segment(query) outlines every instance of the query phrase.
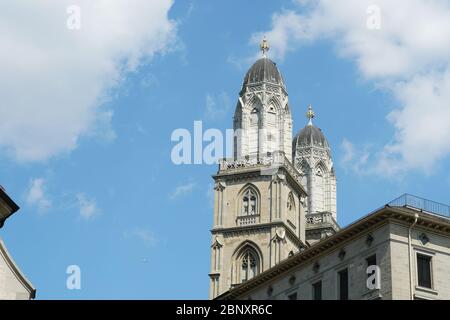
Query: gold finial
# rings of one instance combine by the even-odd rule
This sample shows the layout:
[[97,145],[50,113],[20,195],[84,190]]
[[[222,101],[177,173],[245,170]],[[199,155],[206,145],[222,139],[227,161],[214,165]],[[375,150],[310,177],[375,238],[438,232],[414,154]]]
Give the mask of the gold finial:
[[312,125],[312,120],[315,116],[315,114],[312,108],[312,107],[311,103],[308,107],[308,112],[307,110],[306,116],[309,120],[309,125]]
[[265,36],[264,37],[260,44],[260,50],[262,51],[263,55],[263,57],[267,57],[267,52],[268,52],[270,48],[267,40]]

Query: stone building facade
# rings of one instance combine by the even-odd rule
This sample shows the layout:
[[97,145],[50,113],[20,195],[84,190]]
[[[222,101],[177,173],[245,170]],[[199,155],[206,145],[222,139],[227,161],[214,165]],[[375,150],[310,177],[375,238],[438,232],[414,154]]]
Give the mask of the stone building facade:
[[[374,299],[416,300],[423,299],[450,299],[450,211],[446,217],[429,212],[424,212],[423,207],[414,207],[406,202],[402,205],[390,204],[359,220],[332,236],[321,241],[252,279],[221,295],[217,299],[280,299],[303,300]],[[369,278],[376,272],[367,268],[373,265],[378,267],[377,276],[378,282]]]
[[[35,298],[36,291],[30,281],[28,281],[12,258],[1,238],[0,239],[0,300],[27,300]],[[16,212],[19,208],[15,202],[7,195],[4,189],[0,185],[0,228],[2,227],[6,219]]]

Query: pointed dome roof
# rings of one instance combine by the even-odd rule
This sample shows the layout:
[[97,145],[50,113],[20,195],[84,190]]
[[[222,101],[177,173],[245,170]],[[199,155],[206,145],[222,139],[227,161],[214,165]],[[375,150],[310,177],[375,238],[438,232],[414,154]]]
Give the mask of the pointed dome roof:
[[297,146],[303,147],[314,146],[324,148],[330,150],[330,146],[327,140],[322,132],[320,128],[315,127],[312,122],[312,119],[316,116],[313,110],[312,105],[308,105],[308,110],[306,116],[309,120],[308,124],[294,137],[293,144],[293,152],[295,152]]
[[248,71],[244,79],[243,86],[244,87],[248,85],[255,84],[263,82],[266,82],[281,86],[285,89],[284,81],[281,73],[274,62],[268,58],[264,57],[256,61]]
[[307,124],[294,138],[293,143],[293,150],[295,151],[297,146],[314,146],[323,148],[330,149],[328,141],[324,135],[320,128],[318,128],[311,124]]

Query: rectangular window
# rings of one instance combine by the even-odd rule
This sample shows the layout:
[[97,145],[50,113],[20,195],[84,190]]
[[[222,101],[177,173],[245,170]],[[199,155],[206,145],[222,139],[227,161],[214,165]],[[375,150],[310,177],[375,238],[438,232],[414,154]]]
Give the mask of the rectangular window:
[[322,281],[318,281],[312,285],[313,291],[313,300],[322,300]]
[[418,283],[419,287],[432,288],[431,277],[431,258],[430,256],[418,254],[417,257],[417,269],[418,279]]
[[[374,265],[377,265],[377,261],[375,253],[374,255],[370,256],[367,258],[366,259],[367,267]],[[367,277],[369,277],[374,274],[372,273],[370,274],[368,274]]]
[[376,265],[377,263],[376,255],[375,254],[371,256],[367,258],[366,257],[367,266]]
[[338,272],[339,290],[339,299],[342,300],[348,300],[348,269],[345,269]]
[[297,300],[297,293],[292,293],[294,294],[290,294],[288,297],[289,300]]

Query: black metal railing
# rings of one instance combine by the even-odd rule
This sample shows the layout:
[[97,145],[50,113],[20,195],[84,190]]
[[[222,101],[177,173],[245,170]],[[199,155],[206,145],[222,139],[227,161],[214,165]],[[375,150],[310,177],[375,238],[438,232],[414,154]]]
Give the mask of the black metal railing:
[[450,206],[440,203],[408,194],[404,194],[398,198],[393,200],[387,204],[390,206],[397,207],[412,207],[420,210],[450,218]]

